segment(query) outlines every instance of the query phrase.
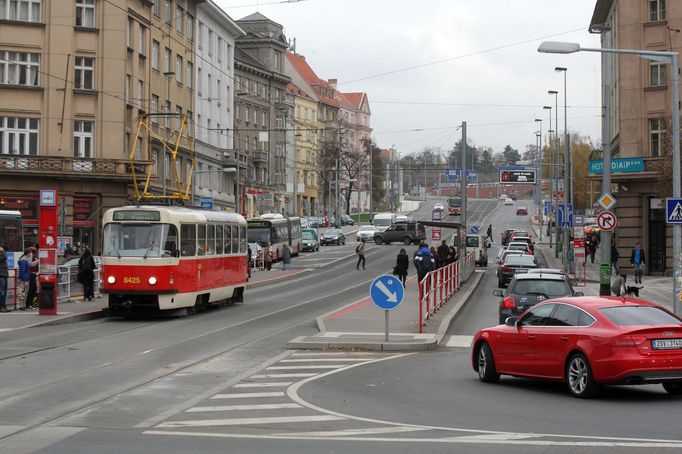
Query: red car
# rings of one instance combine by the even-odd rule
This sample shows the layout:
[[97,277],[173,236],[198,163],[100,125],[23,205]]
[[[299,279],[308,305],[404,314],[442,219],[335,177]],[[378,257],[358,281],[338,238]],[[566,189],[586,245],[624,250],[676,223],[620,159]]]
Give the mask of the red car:
[[472,364],[481,381],[488,383],[497,382],[502,374],[507,375],[548,379],[566,382],[570,393],[576,397],[586,398],[595,395],[601,385],[661,383],[667,392],[674,395],[682,394],[682,320],[664,308],[643,300],[612,297],[574,297],[550,300],[537,304],[517,318],[509,317],[504,325],[483,329],[477,333],[473,341]]
[[528,209],[525,207],[518,207],[516,211],[516,214],[519,215],[528,215]]

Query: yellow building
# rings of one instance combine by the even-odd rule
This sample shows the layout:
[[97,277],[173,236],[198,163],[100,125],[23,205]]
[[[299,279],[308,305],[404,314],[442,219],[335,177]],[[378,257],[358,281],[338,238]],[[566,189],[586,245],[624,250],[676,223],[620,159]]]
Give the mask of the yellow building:
[[295,177],[296,205],[296,216],[307,216],[317,212],[318,177],[317,161],[318,145],[318,131],[320,126],[317,120],[317,102],[292,83],[287,88],[294,98],[295,148],[293,167]]

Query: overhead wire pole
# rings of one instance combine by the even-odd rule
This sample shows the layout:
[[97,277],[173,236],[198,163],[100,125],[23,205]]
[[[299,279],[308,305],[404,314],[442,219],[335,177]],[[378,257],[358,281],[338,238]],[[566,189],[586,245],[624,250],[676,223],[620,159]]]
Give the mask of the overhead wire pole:
[[[563,221],[567,222],[568,218],[568,206],[569,200],[572,200],[572,192],[570,174],[570,157],[568,140],[567,121],[567,96],[566,92],[567,86],[566,76],[567,68],[563,67],[555,67],[555,71],[562,72],[564,76],[564,151],[564,180]],[[569,230],[561,226],[562,234],[562,259],[564,271],[569,273],[568,260],[568,252]]]
[[[603,147],[602,194],[610,193],[611,183],[611,143],[612,139],[611,122],[611,88],[612,66],[612,56],[607,54],[604,63],[603,109],[604,113],[603,126],[603,138],[602,136]],[[600,235],[601,249],[600,284],[600,296],[611,296],[610,286],[611,282],[611,240],[612,236],[611,232],[601,228]],[[611,35],[610,30],[604,30],[604,47],[611,48]]]
[[[461,223],[464,227],[466,234],[467,208],[467,201],[466,160],[467,136],[466,121],[463,121],[461,126],[462,130],[462,138],[461,143],[462,153],[461,188],[462,186],[461,197],[461,202],[462,206],[461,211]],[[463,246],[464,250],[464,254],[460,254],[460,258],[466,255],[466,240]]]
[[[554,188],[554,173],[552,151],[552,132],[553,132],[551,127],[552,123],[551,121],[552,117],[552,106],[543,106],[543,110],[544,109],[549,111],[549,126],[548,133],[549,137],[548,141],[549,157],[549,168],[550,190],[550,198],[549,202],[551,207],[553,194],[555,193]],[[553,246],[553,231],[551,223],[552,223],[551,208],[548,212],[548,228],[549,244],[550,250]]]
[[[555,156],[556,164],[556,190],[554,204],[554,229],[556,245],[555,250],[555,258],[558,258],[559,249],[558,248],[560,227],[558,223],[559,176],[561,174],[560,169],[561,168],[560,163],[561,162],[560,155],[560,142],[558,128],[558,118],[559,114],[558,107],[558,91],[549,89],[548,94],[553,94],[555,97],[555,132],[556,152]],[[564,199],[565,197],[565,190],[566,182],[564,177],[563,181],[564,189]]]

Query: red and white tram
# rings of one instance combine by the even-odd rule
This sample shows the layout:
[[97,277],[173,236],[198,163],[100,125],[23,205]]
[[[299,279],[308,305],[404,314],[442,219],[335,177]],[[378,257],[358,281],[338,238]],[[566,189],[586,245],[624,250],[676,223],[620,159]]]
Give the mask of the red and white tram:
[[242,301],[247,278],[247,222],[240,214],[176,206],[143,206],[119,207],[106,211],[103,217],[102,291],[110,314],[125,313],[133,309],[151,309],[168,310],[199,307],[228,300]]

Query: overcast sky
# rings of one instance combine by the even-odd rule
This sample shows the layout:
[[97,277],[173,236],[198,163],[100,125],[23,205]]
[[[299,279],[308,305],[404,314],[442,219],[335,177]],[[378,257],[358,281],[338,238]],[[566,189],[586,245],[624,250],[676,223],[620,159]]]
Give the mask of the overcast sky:
[[303,55],[320,78],[338,78],[340,90],[346,92],[366,91],[370,101],[372,136],[382,149],[394,145],[401,154],[409,154],[427,147],[451,148],[462,133],[455,128],[463,121],[467,121],[469,143],[478,146],[489,146],[499,153],[507,143],[523,152],[527,144],[535,144],[536,118],[542,118],[543,142],[548,129],[548,112],[542,105],[555,105],[554,95],[547,95],[547,90],[559,90],[559,130],[563,132],[564,106],[563,76],[553,70],[557,66],[567,67],[568,129],[590,137],[596,146],[600,140],[600,54],[584,52],[570,55],[539,54],[536,49],[543,40],[572,41],[587,47],[599,47],[599,37],[587,32],[596,0],[312,0],[294,3],[248,0],[216,0],[233,19],[237,20],[257,11],[283,25],[287,37],[296,39],[296,52]]

